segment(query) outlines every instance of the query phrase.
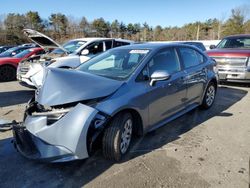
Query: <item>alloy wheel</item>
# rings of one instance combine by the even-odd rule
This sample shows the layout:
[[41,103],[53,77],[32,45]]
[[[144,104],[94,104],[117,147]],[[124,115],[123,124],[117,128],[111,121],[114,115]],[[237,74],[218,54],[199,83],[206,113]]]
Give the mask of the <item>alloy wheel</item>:
[[125,122],[123,131],[121,137],[120,149],[122,154],[126,153],[127,150],[130,144],[130,143],[132,136],[132,121],[133,120],[129,119]]

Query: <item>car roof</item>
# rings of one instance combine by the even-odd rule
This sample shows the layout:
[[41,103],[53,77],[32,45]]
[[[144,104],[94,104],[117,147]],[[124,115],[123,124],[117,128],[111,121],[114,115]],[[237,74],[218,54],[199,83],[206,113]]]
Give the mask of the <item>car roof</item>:
[[[172,42],[174,43],[149,43],[133,44],[119,47],[117,48],[128,49],[144,49],[155,50],[167,47],[187,47],[192,48],[194,47],[186,44],[180,43],[176,43]],[[115,49],[117,49],[116,47]]]
[[224,37],[224,39],[233,38],[237,38],[246,37],[250,37],[250,34],[239,34],[237,35],[232,35]]
[[21,48],[27,49],[32,47],[29,46],[17,46],[10,49],[16,49],[14,50],[19,49],[23,49]]
[[124,39],[110,38],[95,37],[90,37],[86,38],[83,38],[73,39],[69,41],[84,41],[89,42],[93,41],[106,40],[114,40],[124,42],[132,43],[134,41]]
[[203,45],[203,43],[202,42],[198,42],[188,41],[187,42],[183,42],[183,44],[199,44]]

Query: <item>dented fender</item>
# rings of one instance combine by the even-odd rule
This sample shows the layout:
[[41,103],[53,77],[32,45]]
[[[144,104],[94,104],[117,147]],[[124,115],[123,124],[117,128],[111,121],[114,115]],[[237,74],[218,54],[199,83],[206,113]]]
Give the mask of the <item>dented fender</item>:
[[[34,116],[28,115],[25,120],[24,125],[29,133],[31,133],[33,137],[35,137],[44,142],[50,146],[61,148],[64,148],[62,153],[66,156],[71,156],[75,159],[83,159],[89,157],[87,146],[87,133],[92,121],[95,117],[98,112],[97,110],[91,107],[79,103],[67,113],[60,119],[51,125],[47,125],[47,116]],[[41,159],[44,158],[52,158],[58,156],[58,152],[53,152],[50,148],[50,152],[45,152],[46,148],[43,144],[42,148],[38,143],[36,146],[41,155]],[[60,156],[59,161],[57,159],[56,163],[63,159],[63,156]],[[74,122],[74,124],[71,123]]]

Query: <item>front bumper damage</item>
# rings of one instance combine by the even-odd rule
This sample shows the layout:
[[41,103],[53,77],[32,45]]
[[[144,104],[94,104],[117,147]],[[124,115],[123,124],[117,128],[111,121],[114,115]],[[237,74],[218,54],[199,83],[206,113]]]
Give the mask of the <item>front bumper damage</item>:
[[43,78],[45,72],[45,68],[42,63],[44,63],[45,62],[41,62],[37,61],[39,62],[27,63],[29,62],[22,63],[18,66],[17,73],[17,79],[20,81],[21,85],[25,85],[34,87],[39,88],[37,87],[41,86]]
[[[95,118],[99,115],[97,110],[84,104],[79,103],[74,107],[72,108],[64,115],[58,120],[52,123],[48,121],[48,116],[43,115],[43,113],[36,115],[32,115],[28,114],[22,124],[18,124],[13,126],[14,145],[21,154],[26,157],[32,159],[50,162],[61,162],[82,159],[89,157],[88,146],[88,132]],[[98,123],[101,125],[104,119],[99,120],[95,126],[99,126]]]

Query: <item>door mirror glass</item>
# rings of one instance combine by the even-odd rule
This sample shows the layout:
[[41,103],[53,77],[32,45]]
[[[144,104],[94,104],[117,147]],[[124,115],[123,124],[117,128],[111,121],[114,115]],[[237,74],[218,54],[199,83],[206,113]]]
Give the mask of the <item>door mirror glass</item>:
[[210,45],[209,49],[210,48],[211,49],[215,49],[217,47],[214,45]]
[[82,49],[81,55],[88,55],[89,54],[89,50],[88,49],[84,49],[83,51]]
[[153,86],[155,82],[160,81],[162,81],[170,79],[171,76],[167,71],[163,70],[158,70],[154,72],[153,72],[151,76],[149,77],[151,78],[150,85]]

